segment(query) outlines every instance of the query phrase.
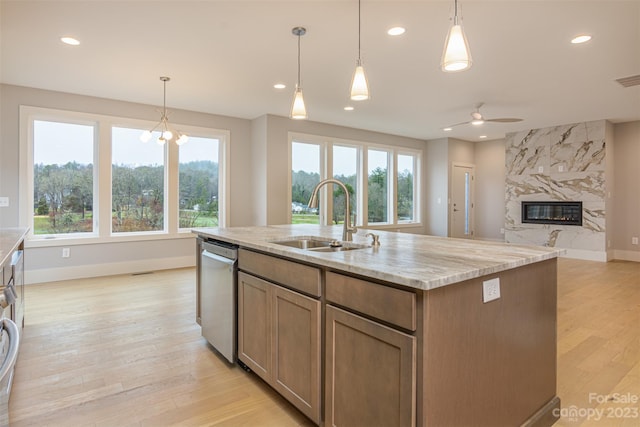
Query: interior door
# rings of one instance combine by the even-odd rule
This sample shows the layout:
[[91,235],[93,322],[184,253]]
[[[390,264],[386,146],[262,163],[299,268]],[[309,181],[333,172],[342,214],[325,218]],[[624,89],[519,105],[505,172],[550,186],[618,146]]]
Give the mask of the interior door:
[[474,234],[473,227],[474,189],[474,177],[475,167],[471,165],[458,164],[454,163],[452,167],[451,193],[450,216],[450,237],[461,238],[473,238]]

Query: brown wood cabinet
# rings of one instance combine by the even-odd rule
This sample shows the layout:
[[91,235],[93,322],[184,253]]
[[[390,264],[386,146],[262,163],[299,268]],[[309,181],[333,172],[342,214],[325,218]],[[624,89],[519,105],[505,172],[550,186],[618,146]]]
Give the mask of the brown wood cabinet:
[[238,277],[238,358],[274,388],[314,422],[320,424],[321,393],[320,330],[320,301],[306,296],[241,271]]
[[271,284],[248,274],[240,272],[238,278],[238,358],[255,373],[269,383],[271,382],[271,292]]
[[[325,265],[315,265],[240,247],[239,251],[238,324],[238,358],[312,420],[321,426],[481,426],[514,425],[549,426],[555,422],[560,402],[556,394],[557,260],[549,259],[426,290],[366,277]],[[500,298],[484,303],[484,281],[496,279],[500,282]]]
[[325,424],[329,426],[414,426],[416,422],[416,339],[412,336],[328,304],[326,308],[325,375]]

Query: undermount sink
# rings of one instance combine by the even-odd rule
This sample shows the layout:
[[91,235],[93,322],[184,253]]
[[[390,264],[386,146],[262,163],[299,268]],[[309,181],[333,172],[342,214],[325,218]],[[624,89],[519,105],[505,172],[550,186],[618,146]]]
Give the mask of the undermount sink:
[[317,252],[335,252],[356,250],[369,248],[370,246],[349,242],[345,242],[317,237],[306,237],[294,237],[281,240],[271,241],[270,243],[306,250]]

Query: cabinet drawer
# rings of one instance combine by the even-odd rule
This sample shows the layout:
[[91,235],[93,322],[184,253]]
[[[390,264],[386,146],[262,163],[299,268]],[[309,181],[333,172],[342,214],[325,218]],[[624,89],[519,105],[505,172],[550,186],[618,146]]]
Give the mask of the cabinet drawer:
[[416,293],[402,290],[379,284],[327,271],[326,278],[326,299],[337,304],[412,331],[416,331]]
[[246,250],[241,248],[238,256],[240,269],[254,274],[272,281],[314,296],[319,297],[321,293],[321,280],[320,269],[290,261]]

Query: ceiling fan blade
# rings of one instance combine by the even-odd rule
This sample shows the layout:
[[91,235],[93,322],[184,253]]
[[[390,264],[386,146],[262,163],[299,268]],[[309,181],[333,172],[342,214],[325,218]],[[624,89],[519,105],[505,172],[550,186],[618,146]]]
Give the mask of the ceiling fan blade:
[[469,121],[464,121],[466,122],[462,122],[447,126],[445,127],[447,128],[457,127],[456,126],[472,123]]
[[508,123],[519,122],[524,120],[520,118],[495,118],[493,119],[485,119],[485,121],[491,122]]

